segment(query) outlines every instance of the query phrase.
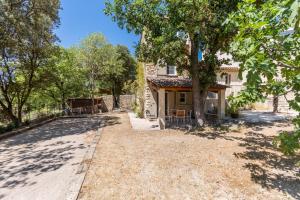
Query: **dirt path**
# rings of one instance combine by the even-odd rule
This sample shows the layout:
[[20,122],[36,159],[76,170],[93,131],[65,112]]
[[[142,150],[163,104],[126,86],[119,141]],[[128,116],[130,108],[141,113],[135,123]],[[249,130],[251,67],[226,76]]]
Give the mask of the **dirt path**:
[[[271,143],[272,139],[271,135],[280,129],[289,129],[289,127],[278,125],[277,129],[272,126],[266,128],[256,127],[249,128],[242,133],[234,132],[226,133],[218,131],[187,134],[181,131],[168,130],[164,131],[136,132],[131,129],[127,113],[113,115],[114,119],[104,128],[91,165],[82,188],[79,198],[83,200],[106,199],[213,199],[300,199],[300,179],[296,176],[300,169],[293,165],[296,159],[285,158],[273,150]],[[266,135],[261,134],[262,130]]]

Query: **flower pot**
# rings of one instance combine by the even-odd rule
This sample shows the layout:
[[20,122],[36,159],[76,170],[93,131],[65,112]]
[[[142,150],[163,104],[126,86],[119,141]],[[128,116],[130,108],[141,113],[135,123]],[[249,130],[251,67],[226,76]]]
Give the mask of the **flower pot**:
[[239,118],[239,113],[231,113],[231,117],[234,118]]

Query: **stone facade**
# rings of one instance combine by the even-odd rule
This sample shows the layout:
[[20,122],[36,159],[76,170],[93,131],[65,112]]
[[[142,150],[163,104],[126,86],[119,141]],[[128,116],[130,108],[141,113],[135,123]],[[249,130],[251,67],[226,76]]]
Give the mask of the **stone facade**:
[[145,116],[151,115],[153,117],[157,117],[158,113],[157,112],[157,96],[155,93],[155,92],[150,86],[147,80],[148,77],[156,77],[157,75],[157,67],[153,64],[144,64],[145,83],[144,94],[145,95],[144,98],[145,99],[144,106],[145,106],[144,111],[145,112],[144,115]]
[[[144,95],[145,101],[144,108],[145,116],[152,117],[158,117],[159,112],[158,103],[159,105],[158,93],[148,84],[147,78],[160,77],[164,77],[168,76],[166,67],[160,67],[150,63],[144,65],[145,82]],[[184,92],[188,94],[187,95],[188,103],[184,105],[179,105],[178,101],[179,95],[175,92],[167,92],[168,96],[168,105],[171,109],[175,105],[176,107],[187,110],[193,110],[192,99],[192,92]],[[206,110],[211,110],[215,109],[218,105],[217,94],[212,93],[214,97],[209,99],[206,104]],[[238,70],[232,70],[227,73],[232,73],[232,77],[234,77],[234,82],[231,82],[237,86],[233,89],[238,90],[243,85],[238,79]],[[221,77],[221,73],[225,72],[221,71],[218,75],[218,82],[224,85],[224,81]],[[183,75],[178,77],[189,78],[188,72],[183,72]],[[226,97],[231,93],[226,92]],[[176,98],[176,102],[172,101]],[[175,75],[170,75],[173,76]]]
[[[153,87],[149,81],[152,78],[163,78],[164,81],[168,78],[177,78],[173,80],[178,80],[178,81],[182,78],[188,78],[188,73],[183,73],[183,76],[178,76],[177,73],[173,74],[167,74],[167,67],[160,67],[153,64],[144,64],[145,83],[144,94],[145,103],[144,106],[144,115],[148,118],[158,118],[156,117],[162,118],[162,115],[169,114],[168,112],[175,109],[184,110],[187,112],[185,113],[191,112],[193,109],[192,96],[192,92],[188,90],[186,91],[179,90],[173,91],[161,89],[157,89],[156,87]],[[215,110],[218,106],[218,95],[214,93],[215,94],[214,99],[208,99],[206,106],[206,110]],[[186,103],[179,103],[179,96],[181,93],[185,93]],[[220,113],[220,116],[223,115],[223,113]]]

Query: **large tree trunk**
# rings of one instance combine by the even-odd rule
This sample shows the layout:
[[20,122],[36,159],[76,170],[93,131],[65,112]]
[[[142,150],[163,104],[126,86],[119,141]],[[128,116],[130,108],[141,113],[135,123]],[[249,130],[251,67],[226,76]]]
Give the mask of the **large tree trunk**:
[[114,82],[112,89],[113,103],[113,107],[114,109],[118,109],[119,107],[119,96],[116,90],[116,87]]
[[7,113],[8,118],[16,125],[18,126],[22,123],[21,122],[17,116],[13,113],[13,109],[11,108],[12,109],[8,109],[6,113]]
[[202,88],[202,90],[200,92],[200,117],[204,122],[205,120],[205,105],[207,97],[208,92],[207,88]]
[[207,91],[203,90],[204,89],[200,86],[200,82],[198,74],[199,74],[199,62],[198,58],[199,46],[199,42],[197,36],[195,36],[194,39],[191,39],[191,53],[192,81],[193,104],[194,112],[197,124],[201,126],[204,124],[205,116],[205,102],[207,94]]
[[19,107],[17,112],[18,118],[17,124],[19,127],[22,123],[22,107]]
[[120,97],[122,90],[122,83],[118,81],[114,81],[113,86],[112,92],[113,96],[113,101],[114,109],[119,109],[120,107]]
[[12,122],[16,125],[20,125],[20,122],[18,118],[14,113],[12,105],[11,106],[10,102],[8,106],[4,106],[6,105],[2,102],[0,102],[0,106],[1,106],[5,114],[11,121]]

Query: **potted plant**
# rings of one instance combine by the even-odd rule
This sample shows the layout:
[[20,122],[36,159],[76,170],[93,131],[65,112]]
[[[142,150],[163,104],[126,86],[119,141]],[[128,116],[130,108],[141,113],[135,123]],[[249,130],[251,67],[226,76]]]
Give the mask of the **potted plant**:
[[228,98],[228,102],[229,106],[228,110],[230,114],[231,117],[233,118],[237,118],[239,117],[239,113],[241,106],[242,108],[241,103],[238,98],[233,96],[234,95],[229,95]]
[[238,118],[239,116],[239,108],[235,105],[231,105],[229,109],[230,111],[230,116],[233,118]]

